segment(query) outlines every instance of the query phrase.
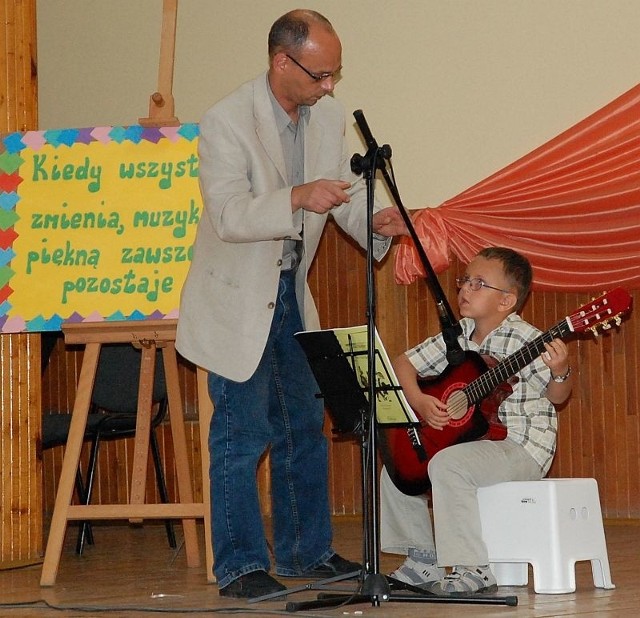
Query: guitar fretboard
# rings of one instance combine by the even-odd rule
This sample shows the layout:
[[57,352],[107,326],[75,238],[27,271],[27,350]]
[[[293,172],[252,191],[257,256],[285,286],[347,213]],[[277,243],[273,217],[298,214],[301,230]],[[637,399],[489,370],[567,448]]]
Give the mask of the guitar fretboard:
[[567,318],[526,344],[516,352],[504,359],[499,363],[468,384],[463,390],[470,405],[477,403],[486,397],[499,385],[505,382],[521,369],[529,364],[543,352],[545,348],[544,344],[550,342],[556,338],[562,338],[572,332]]

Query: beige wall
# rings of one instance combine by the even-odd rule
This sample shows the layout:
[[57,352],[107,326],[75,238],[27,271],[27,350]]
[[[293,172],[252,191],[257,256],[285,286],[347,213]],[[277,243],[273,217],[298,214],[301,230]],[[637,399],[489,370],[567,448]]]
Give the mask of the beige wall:
[[[392,145],[394,166],[404,204],[411,208],[438,204],[507,165],[638,83],[640,3],[636,0],[317,0],[306,5],[327,15],[343,40],[344,77],[335,92],[349,113],[362,107],[378,142]],[[148,115],[148,96],[156,89],[162,0],[38,0],[39,115],[41,128],[131,124]],[[266,34],[275,17],[300,4],[282,0],[179,0],[174,89],[177,115],[182,122],[197,121],[207,107],[239,84],[266,68]],[[356,129],[350,125],[348,135],[353,152],[363,150]]]

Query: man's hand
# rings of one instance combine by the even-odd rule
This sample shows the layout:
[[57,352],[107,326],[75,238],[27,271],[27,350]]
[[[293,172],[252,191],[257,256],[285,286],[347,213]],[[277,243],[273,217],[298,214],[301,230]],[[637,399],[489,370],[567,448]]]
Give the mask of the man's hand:
[[399,211],[394,207],[388,207],[375,213],[373,217],[373,229],[374,233],[389,237],[400,235],[410,235],[407,227]]
[[294,212],[301,208],[319,214],[323,214],[342,204],[350,201],[350,196],[346,193],[346,189],[350,188],[351,184],[345,181],[322,179],[318,180],[293,187],[291,193],[292,211]]

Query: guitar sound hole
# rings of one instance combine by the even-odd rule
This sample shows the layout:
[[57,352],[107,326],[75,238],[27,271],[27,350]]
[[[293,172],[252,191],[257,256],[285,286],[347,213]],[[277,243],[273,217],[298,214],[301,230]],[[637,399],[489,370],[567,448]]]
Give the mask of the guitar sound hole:
[[457,420],[463,418],[467,412],[469,407],[469,403],[464,391],[459,390],[451,394],[447,401],[447,409],[451,418]]

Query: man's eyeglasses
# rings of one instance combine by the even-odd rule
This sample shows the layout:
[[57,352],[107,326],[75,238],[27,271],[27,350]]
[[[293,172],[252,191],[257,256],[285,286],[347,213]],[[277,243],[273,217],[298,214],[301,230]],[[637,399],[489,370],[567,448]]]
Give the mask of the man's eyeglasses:
[[337,80],[341,69],[334,72],[315,73],[310,71],[294,58],[288,54],[284,54],[310,77],[316,82],[320,82],[330,78]]
[[468,283],[472,291],[477,291],[484,287],[484,288],[488,288],[506,293],[510,293],[509,291],[489,285],[485,281],[480,278],[471,278],[467,276],[456,278],[456,284],[459,289],[463,287]]

